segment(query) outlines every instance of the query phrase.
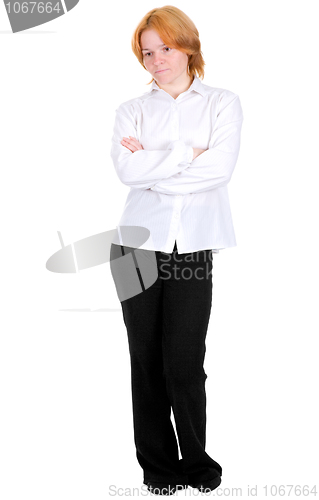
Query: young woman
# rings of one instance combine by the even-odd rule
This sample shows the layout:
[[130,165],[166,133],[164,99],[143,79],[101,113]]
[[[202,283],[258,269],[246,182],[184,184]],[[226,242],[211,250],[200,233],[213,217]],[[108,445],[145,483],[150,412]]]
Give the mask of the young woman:
[[[205,342],[211,309],[213,253],[236,244],[227,190],[238,156],[243,115],[239,97],[231,91],[202,84],[204,63],[198,32],[190,17],[174,6],[165,6],[148,12],[136,28],[132,38],[132,49],[140,63],[152,76],[150,91],[121,104],[116,111],[111,155],[119,180],[130,188],[124,210],[118,226],[119,236],[111,246],[110,260],[112,273],[121,303],[130,351],[134,432],[137,459],[143,469],[144,483],[152,493],[169,494],[188,485],[209,492],[221,484],[222,467],[205,451],[206,425],[206,404],[205,381],[207,376],[204,370]],[[156,279],[146,280],[146,264],[156,265]],[[136,269],[135,279],[128,266],[128,256]],[[114,271],[117,259],[120,263],[121,275]],[[176,426],[176,437],[170,416],[172,411]],[[141,229],[147,233],[147,238],[141,238]]]

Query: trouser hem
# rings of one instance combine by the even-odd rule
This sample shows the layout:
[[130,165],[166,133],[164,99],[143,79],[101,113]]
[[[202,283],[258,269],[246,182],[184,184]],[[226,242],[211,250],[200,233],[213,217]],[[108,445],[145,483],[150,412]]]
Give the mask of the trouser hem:
[[155,485],[158,484],[168,484],[173,486],[180,485],[188,485],[188,476],[182,476],[164,477],[158,478],[160,477],[144,476],[143,483],[146,484],[150,482],[151,483]]

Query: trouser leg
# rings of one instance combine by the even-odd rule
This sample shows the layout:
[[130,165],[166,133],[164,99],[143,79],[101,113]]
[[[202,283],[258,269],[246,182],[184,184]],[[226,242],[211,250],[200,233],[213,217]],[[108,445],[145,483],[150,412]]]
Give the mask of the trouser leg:
[[206,432],[206,404],[205,381],[207,377],[203,366],[206,348],[205,341],[211,309],[212,297],[212,251],[206,250],[189,254],[167,254],[162,258],[159,270],[163,283],[163,351],[164,371],[168,396],[172,405],[181,452],[183,459],[183,472],[188,475],[190,483],[210,479],[223,472],[221,466],[208,455],[205,450]]
[[[179,473],[180,467],[178,455],[178,447],[175,432],[170,418],[171,406],[167,395],[165,381],[163,374],[162,337],[162,297],[163,293],[162,282],[159,277],[152,285],[141,293],[121,302],[122,311],[128,337],[131,367],[131,379],[134,437],[137,459],[143,469],[145,481],[166,482],[173,484],[178,484],[185,479]],[[129,247],[123,247],[126,255]]]

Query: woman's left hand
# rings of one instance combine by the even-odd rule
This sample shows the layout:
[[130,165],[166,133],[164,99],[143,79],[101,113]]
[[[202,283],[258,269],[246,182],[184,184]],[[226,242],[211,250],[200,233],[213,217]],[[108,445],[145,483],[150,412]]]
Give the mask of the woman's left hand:
[[130,136],[128,137],[130,138],[123,137],[123,139],[121,142],[121,144],[127,148],[132,152],[136,152],[135,151],[144,149],[142,145],[134,138]]

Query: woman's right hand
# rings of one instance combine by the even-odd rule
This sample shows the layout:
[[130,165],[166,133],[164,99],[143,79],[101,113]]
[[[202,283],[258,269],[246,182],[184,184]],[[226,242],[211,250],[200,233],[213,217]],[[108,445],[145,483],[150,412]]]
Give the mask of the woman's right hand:
[[193,160],[198,156],[204,152],[204,151],[208,151],[203,149],[197,148],[193,148],[193,152],[194,152],[193,156]]
[[134,137],[130,136],[128,137],[130,138],[123,137],[123,139],[121,142],[121,144],[132,152],[134,153],[135,151],[144,149],[143,147]]

